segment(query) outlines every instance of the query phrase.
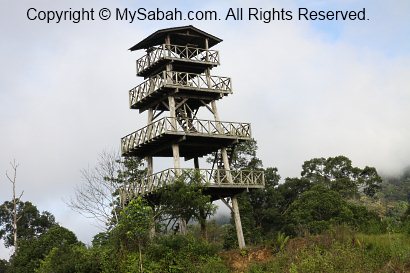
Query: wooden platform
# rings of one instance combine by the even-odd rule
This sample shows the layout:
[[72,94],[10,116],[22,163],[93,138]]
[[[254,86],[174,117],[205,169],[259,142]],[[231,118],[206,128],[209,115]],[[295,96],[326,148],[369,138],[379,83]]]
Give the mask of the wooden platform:
[[168,96],[172,95],[181,98],[186,98],[185,102],[192,109],[196,109],[207,104],[213,100],[217,100],[232,93],[232,86],[231,79],[227,77],[215,76],[208,77],[203,74],[199,74],[183,72],[174,72],[176,71],[166,72],[163,71],[140,84],[129,91],[129,103],[131,109],[138,109],[142,112],[149,108],[154,108],[158,110],[168,110]]
[[165,65],[172,61],[173,71],[196,73],[203,73],[206,69],[215,67],[219,65],[219,53],[215,50],[204,49],[185,46],[169,45],[162,44],[162,45],[157,46],[150,49],[147,54],[137,60],[136,63],[137,76],[141,76],[147,78],[148,76],[156,74],[161,71],[165,70]]
[[159,120],[141,129],[126,136],[121,139],[121,151],[123,156],[134,156],[143,157],[147,156],[172,157],[172,144],[178,143],[180,156],[187,158],[200,157],[214,152],[223,147],[226,147],[238,142],[251,139],[251,129],[249,123],[226,122],[219,122],[207,120],[189,119],[180,119],[167,117]]
[[[191,169],[187,168],[181,169],[176,169],[170,168],[154,174],[145,178],[135,185],[134,190],[135,194],[142,195],[147,198],[155,199],[159,189],[172,185],[176,179],[183,179],[184,183],[189,183],[195,179],[199,179],[200,185],[204,187],[203,192],[205,194],[210,195],[212,200],[215,200],[235,195],[244,191],[255,189],[264,188],[265,183],[263,171],[255,170],[243,170],[227,171],[219,169]],[[229,183],[228,175],[231,176],[233,183]]]

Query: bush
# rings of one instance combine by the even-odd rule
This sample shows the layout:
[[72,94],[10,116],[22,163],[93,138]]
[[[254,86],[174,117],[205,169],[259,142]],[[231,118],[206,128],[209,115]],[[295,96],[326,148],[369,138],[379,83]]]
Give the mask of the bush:
[[98,261],[95,260],[91,251],[84,246],[80,244],[76,244],[72,245],[62,245],[62,246],[53,248],[45,258],[45,259],[41,261],[40,266],[35,272],[38,273],[91,273],[95,272],[96,273],[100,272],[99,265]]
[[220,272],[212,270],[214,268],[226,269],[226,267],[217,255],[219,250],[217,246],[200,239],[196,239],[191,235],[184,236],[180,235],[158,237],[146,250],[147,255],[146,258],[148,260],[148,264],[146,268],[155,272]]

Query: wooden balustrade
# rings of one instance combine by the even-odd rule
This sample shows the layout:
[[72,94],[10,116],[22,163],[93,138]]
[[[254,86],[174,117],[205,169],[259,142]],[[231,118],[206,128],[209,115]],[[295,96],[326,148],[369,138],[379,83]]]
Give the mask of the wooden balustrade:
[[249,123],[204,120],[184,118],[180,118],[164,117],[126,136],[121,139],[121,146],[122,154],[126,154],[143,144],[148,142],[155,138],[159,137],[166,134],[183,134],[195,136],[231,137],[242,138],[251,138],[251,129]]
[[193,62],[197,62],[209,64],[214,66],[219,65],[219,51],[185,46],[170,45],[163,44],[150,49],[147,54],[137,60],[136,63],[137,75],[140,75],[143,71],[156,64],[160,61],[165,59],[174,60],[179,60]]
[[[228,171],[221,169],[199,169],[183,168],[179,169],[171,168],[150,175],[141,180],[136,182],[133,188],[137,195],[143,194],[141,195],[152,193],[161,188],[172,185],[176,179],[181,179],[184,183],[189,183],[193,181],[204,187],[214,187],[245,188],[262,188],[265,184],[264,172],[257,170],[234,170]],[[233,183],[229,183],[227,178],[228,172],[229,172],[233,179],[232,178]]]

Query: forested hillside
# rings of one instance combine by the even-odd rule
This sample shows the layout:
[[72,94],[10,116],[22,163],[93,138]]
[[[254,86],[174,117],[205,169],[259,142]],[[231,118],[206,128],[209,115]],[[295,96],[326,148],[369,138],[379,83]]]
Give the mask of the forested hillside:
[[[361,168],[355,166],[350,159],[344,156],[309,159],[302,164],[300,176],[281,179],[279,170],[274,167],[264,167],[262,161],[256,156],[257,146],[255,140],[236,147],[232,165],[234,169],[257,169],[265,171],[265,188],[242,193],[239,197],[240,211],[247,249],[238,250],[234,223],[212,220],[204,221],[205,216],[215,215],[217,209],[194,174],[190,174],[190,183],[184,183],[186,177],[163,189],[158,200],[160,206],[155,206],[143,198],[132,196],[132,183],[145,175],[145,167],[140,159],[132,158],[124,161],[112,156],[104,156],[96,168],[84,172],[85,184],[77,189],[78,194],[69,205],[83,214],[90,215],[105,223],[105,231],[95,235],[91,247],[80,242],[72,232],[58,224],[51,213],[38,211],[35,205],[27,201],[16,200],[18,247],[9,261],[0,261],[0,272],[4,273],[135,272],[346,272],[410,272],[410,210],[408,205],[410,189],[410,170],[405,171],[400,177],[382,179],[375,168],[368,166]],[[0,234],[8,248],[15,245],[13,221],[13,199],[0,205]],[[185,235],[178,231],[179,219],[185,219],[189,224]],[[105,197],[108,201],[99,206],[91,206]]]

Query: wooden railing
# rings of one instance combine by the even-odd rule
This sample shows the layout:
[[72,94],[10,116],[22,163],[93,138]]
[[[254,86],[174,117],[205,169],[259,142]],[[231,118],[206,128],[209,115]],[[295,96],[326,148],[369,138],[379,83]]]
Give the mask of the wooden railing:
[[129,102],[131,108],[136,103],[140,101],[152,93],[158,91],[161,87],[180,88],[186,88],[209,92],[232,93],[232,85],[230,77],[212,76],[207,77],[205,74],[198,74],[172,71],[167,73],[165,71],[150,78],[129,91]]
[[250,124],[248,123],[213,121],[209,120],[202,120],[194,119],[165,117],[148,125],[126,136],[121,139],[121,146],[122,154],[126,154],[136,148],[140,145],[164,134],[184,134],[206,136],[229,136],[241,138],[251,138],[251,131]]
[[148,53],[136,61],[137,76],[146,69],[155,64],[159,61],[163,59],[169,59],[189,61],[198,62],[202,62],[214,65],[219,65],[219,55],[218,51],[214,50],[208,50],[200,48],[172,45],[167,45],[163,44],[152,48]]
[[[217,187],[248,188],[262,187],[265,185],[264,172],[257,170],[234,170],[228,171],[221,169],[188,169],[190,168],[178,169],[171,168],[150,175],[135,184],[134,188],[135,194],[143,194],[150,193],[156,190],[173,184],[176,179],[182,179],[183,182],[188,183],[197,179],[198,179],[197,183],[201,186],[206,187]],[[228,178],[229,174],[232,178],[232,183],[230,183]]]

